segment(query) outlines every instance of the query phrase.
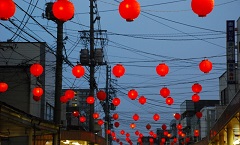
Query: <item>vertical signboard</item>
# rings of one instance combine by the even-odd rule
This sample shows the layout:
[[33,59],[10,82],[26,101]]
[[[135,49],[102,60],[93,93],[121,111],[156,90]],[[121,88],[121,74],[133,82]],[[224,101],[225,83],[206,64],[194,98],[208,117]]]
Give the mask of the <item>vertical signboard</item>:
[[227,52],[226,50],[227,58],[227,80],[228,84],[234,84],[236,83],[236,79],[235,62],[235,21],[233,20],[228,20],[226,24],[227,25],[226,30],[227,31],[226,34],[227,34],[226,38],[227,38],[226,46]]

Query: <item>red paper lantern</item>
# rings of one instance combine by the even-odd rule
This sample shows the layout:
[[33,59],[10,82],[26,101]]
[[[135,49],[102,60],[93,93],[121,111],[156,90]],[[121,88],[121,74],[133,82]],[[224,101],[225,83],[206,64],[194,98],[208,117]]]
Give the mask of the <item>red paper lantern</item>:
[[169,97],[168,96],[170,95],[170,91],[167,87],[163,87],[162,89],[161,87],[160,94],[163,98]]
[[84,116],[80,116],[79,119],[80,122],[82,123],[86,121],[86,117]]
[[130,128],[134,129],[136,126],[136,124],[135,123],[131,123],[130,126]]
[[187,143],[191,140],[190,139],[188,136],[185,140],[186,144]]
[[149,130],[149,135],[152,136],[153,136],[154,132],[151,130],[150,132]]
[[68,1],[70,0],[58,0],[55,2],[54,3],[52,7],[53,15],[59,20],[64,22],[69,20],[73,18],[74,14],[74,5],[70,2]]
[[140,104],[144,105],[145,104],[147,99],[143,96],[140,96],[138,100]]
[[124,135],[125,133],[124,129],[123,131],[122,129],[120,132],[121,135]]
[[61,96],[60,99],[61,104],[62,103],[66,103],[68,100],[69,99],[65,96]]
[[207,73],[209,73],[212,69],[212,65],[211,61],[210,61],[207,59],[203,60],[199,63],[199,68],[202,72]]
[[169,132],[167,136],[169,138],[171,138],[172,136]]
[[15,3],[11,0],[1,0],[0,3],[0,19],[3,20],[7,20],[14,15],[15,11],[16,11],[16,7]]
[[114,75],[115,76],[118,78],[122,77],[124,75],[125,71],[125,70],[124,66],[120,64],[117,64],[113,67],[112,72]]
[[193,12],[195,13],[200,17],[204,17],[212,11],[214,7],[214,0],[192,0],[191,5]]
[[158,121],[160,119],[160,115],[158,114],[154,114],[153,116],[153,120]]
[[166,130],[167,128],[167,127],[164,123],[162,126],[162,130]]
[[178,120],[182,117],[181,116],[179,113],[175,113],[174,116],[175,119]]
[[193,94],[192,97],[192,101],[194,102],[198,102],[200,100],[200,96],[197,94]]
[[152,143],[154,142],[153,138],[149,138],[149,142]]
[[142,135],[144,134],[140,133],[139,136],[141,138],[144,136]]
[[120,103],[120,99],[116,97],[116,98],[113,99],[112,102],[114,106],[118,106]]
[[130,136],[130,134],[128,133],[126,133],[126,137],[129,138]]
[[111,134],[111,130],[109,128],[106,132],[107,134]]
[[98,121],[98,125],[100,125],[100,126],[104,124],[104,121],[100,119]]
[[137,130],[135,131],[135,135],[137,135],[138,136],[140,132]]
[[147,131],[148,130],[151,129],[151,125],[148,123],[146,126]]
[[120,125],[120,123],[119,122],[115,122],[114,125],[117,129]]
[[40,87],[35,87],[32,91],[33,95],[39,97],[41,97],[43,94],[43,89]]
[[85,74],[85,70],[84,67],[79,64],[78,64],[72,68],[72,73],[76,78],[80,78],[81,77]]
[[157,134],[154,133],[152,136],[154,137],[152,138],[157,138]]
[[194,136],[197,137],[199,136],[199,130],[195,129],[197,130],[194,130]]
[[135,90],[133,89],[128,92],[128,96],[131,100],[135,100],[137,98],[138,94],[139,93]]
[[33,76],[37,77],[41,75],[43,73],[43,69],[42,65],[38,63],[33,63],[35,64],[32,64],[30,68],[30,72]]
[[40,101],[41,99],[41,97],[35,96],[33,96],[33,99],[36,101]]
[[121,17],[125,19],[126,19],[127,22],[135,21],[133,20],[138,17],[140,13],[140,4],[135,0],[124,0],[120,3],[119,8],[119,12]]
[[105,100],[107,96],[105,92],[102,90],[101,90],[97,92],[97,97],[100,101],[104,101]]
[[200,93],[202,90],[202,86],[198,83],[196,83],[192,85],[192,91],[195,93]]
[[132,116],[133,120],[138,121],[139,119],[139,115],[137,114],[135,114]]
[[196,115],[196,117],[200,119],[202,116],[202,112],[197,112]]
[[169,67],[164,63],[159,64],[156,68],[156,70],[157,74],[161,76],[162,77],[163,77],[167,75],[169,71]]
[[168,131],[165,130],[163,133],[165,137],[166,136],[168,135]]
[[93,96],[88,96],[86,100],[87,103],[90,104],[94,104],[95,99],[94,98]]
[[165,137],[164,139],[163,137],[161,140],[162,143],[165,143],[166,141]]
[[176,126],[178,130],[181,130],[182,129],[182,125],[180,123]]
[[79,111],[73,111],[72,114],[74,117],[78,117],[80,115]]
[[66,90],[65,93],[66,98],[68,98],[70,100],[74,98],[75,94],[76,93],[72,90]]
[[177,138],[174,138],[173,141],[175,144],[177,142]]
[[117,120],[119,117],[120,116],[116,113],[114,113],[112,117],[113,117],[114,120]]
[[172,97],[167,97],[166,100],[166,104],[171,105],[172,105],[174,101]]
[[93,117],[94,119],[98,119],[99,118],[99,114],[95,112],[94,114],[93,112]]
[[8,88],[8,84],[4,82],[0,82],[0,93],[6,92]]

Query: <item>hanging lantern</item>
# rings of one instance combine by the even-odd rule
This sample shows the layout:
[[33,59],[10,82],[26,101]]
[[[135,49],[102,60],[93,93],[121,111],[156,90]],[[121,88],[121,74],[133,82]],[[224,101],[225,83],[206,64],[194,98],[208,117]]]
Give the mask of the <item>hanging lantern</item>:
[[74,117],[78,117],[80,115],[79,111],[73,111],[72,114]]
[[94,119],[98,119],[99,117],[99,115],[96,111],[94,114],[93,112],[93,117]]
[[182,125],[180,123],[176,126],[178,130],[181,130],[182,129]]
[[112,117],[113,117],[114,120],[117,120],[119,117],[120,116],[116,113],[114,113]]
[[15,3],[11,0],[1,0],[0,3],[0,19],[3,20],[7,20],[13,16],[16,10],[16,6]]
[[202,116],[202,112],[197,112],[196,115],[196,116],[199,120]]
[[159,64],[156,68],[156,70],[157,74],[161,76],[162,77],[163,77],[167,75],[169,71],[169,67],[164,63]]
[[105,100],[107,96],[105,92],[102,90],[101,90],[97,92],[97,97],[100,101],[104,101]]
[[172,97],[167,97],[166,100],[166,104],[171,105],[172,105],[174,101]]
[[118,78],[122,77],[124,75],[125,71],[125,70],[124,66],[120,64],[117,64],[113,67],[112,72],[114,75],[115,76]]
[[98,120],[98,125],[100,125],[100,126],[104,124],[104,121],[101,119]]
[[178,130],[178,135],[181,136],[182,132],[183,134],[182,130]]
[[72,90],[66,90],[65,93],[66,98],[68,98],[70,100],[74,98],[75,94],[76,93]]
[[152,143],[154,142],[153,138],[149,138],[149,142]]
[[148,130],[151,129],[151,125],[148,123],[146,126],[147,131]]
[[186,134],[184,133],[182,133],[181,136],[183,138],[185,138]]
[[65,96],[61,96],[60,99],[61,104],[62,103],[66,103],[68,100],[69,99]]
[[41,97],[35,96],[33,96],[33,99],[38,102],[39,101],[41,100]]
[[192,0],[191,5],[193,12],[195,13],[200,17],[204,17],[212,11],[214,7],[214,0]]
[[144,136],[142,135],[144,134],[140,133],[139,136],[141,138]]
[[199,130],[195,129],[194,132],[194,136],[197,137],[199,136]]
[[135,114],[132,116],[133,120],[138,121],[139,119],[139,115],[137,114]]
[[202,60],[199,64],[199,68],[202,72],[207,73],[209,73],[212,69],[212,65],[211,61],[207,60],[209,59],[206,59]]
[[164,123],[162,126],[162,130],[166,130],[167,128],[167,127]]
[[130,126],[130,128],[134,129],[136,126],[136,124],[135,123],[131,123]]
[[200,93],[202,90],[202,86],[198,83],[196,83],[192,85],[192,91],[195,93]]
[[177,138],[174,138],[173,141],[175,144],[177,142]]
[[43,73],[43,69],[42,65],[38,63],[33,63],[35,64],[32,64],[30,68],[30,72],[33,76],[37,77],[41,75]]
[[40,87],[35,87],[32,91],[33,95],[39,97],[41,97],[43,94],[43,89]]
[[168,135],[168,131],[164,130],[163,134],[165,135],[163,136],[167,136]]
[[113,99],[112,102],[114,106],[118,106],[120,103],[120,99],[116,97],[116,98]]
[[68,0],[58,0],[55,2],[54,3],[52,7],[53,15],[59,20],[64,22],[69,20],[73,18],[74,14],[74,5]]
[[111,135],[112,137],[116,137],[116,133],[113,131],[112,130]]
[[130,134],[128,133],[126,133],[126,137],[129,138],[130,136]]
[[160,115],[158,114],[154,114],[153,116],[153,120],[158,121],[160,119]]
[[165,137],[164,139],[163,137],[161,140],[162,143],[165,143],[166,141]]
[[135,100],[137,98],[138,94],[139,93],[135,90],[133,89],[128,92],[128,96],[131,100]]
[[140,132],[137,130],[135,132],[136,137],[137,136],[138,136]]
[[191,140],[190,139],[188,136],[185,140],[186,144],[187,143]]
[[133,20],[135,19],[139,16],[140,12],[140,4],[135,0],[124,0],[120,3],[119,7],[119,11],[120,15],[122,18],[126,19],[127,22],[135,21]]
[[72,73],[76,78],[80,78],[81,77],[85,74],[85,70],[84,67],[79,64],[78,64],[72,68]]
[[154,137],[152,138],[157,138],[157,134],[154,133],[152,136]]
[[93,96],[88,96],[86,100],[87,103],[90,104],[94,104],[95,99],[94,98]]
[[138,100],[141,105],[144,105],[146,102],[146,98],[144,96],[140,96]]
[[8,89],[8,84],[4,82],[0,82],[0,93],[6,92]]
[[149,130],[149,135],[152,136],[153,136],[154,132],[151,130],[150,132]]
[[167,136],[169,138],[171,138],[172,136],[169,132]]
[[80,116],[79,119],[80,122],[82,123],[86,121],[86,117],[84,116]]
[[167,87],[163,87],[162,89],[161,87],[160,94],[163,98],[169,97],[168,96],[170,95],[170,91]]
[[111,134],[111,130],[109,128],[106,132],[107,134]]
[[193,94],[192,97],[192,101],[196,103],[197,102],[200,100],[200,96],[197,94]]
[[123,131],[122,129],[120,132],[121,135],[124,135],[125,133],[124,129]]
[[175,119],[178,120],[182,117],[181,116],[179,113],[175,113],[174,116]]

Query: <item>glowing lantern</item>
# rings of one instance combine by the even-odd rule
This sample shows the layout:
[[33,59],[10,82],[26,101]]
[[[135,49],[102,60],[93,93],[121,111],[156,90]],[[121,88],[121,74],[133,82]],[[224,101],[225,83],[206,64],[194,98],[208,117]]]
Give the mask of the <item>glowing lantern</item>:
[[121,17],[125,19],[126,19],[127,22],[135,21],[133,20],[138,17],[140,13],[140,4],[135,0],[124,0],[120,3],[119,8],[119,12]]
[[78,117],[80,113],[78,112],[80,111],[73,111],[72,114],[74,117]]
[[161,140],[162,143],[165,143],[166,141],[165,137],[164,139],[163,137]]
[[3,20],[7,20],[14,15],[15,11],[16,11],[16,7],[14,2],[11,0],[1,0],[0,3],[0,19]]
[[191,5],[193,12],[195,13],[200,17],[204,17],[212,11],[214,7],[214,0],[192,0]]
[[98,125],[100,125],[100,126],[104,124],[104,121],[100,119],[98,121]]
[[169,97],[168,96],[170,95],[170,91],[167,87],[163,87],[162,89],[161,87],[160,94],[163,98]]
[[152,143],[154,142],[153,138],[149,138],[149,142]]
[[180,130],[182,129],[182,125],[180,123],[177,125],[177,129]]
[[85,74],[85,70],[84,67],[79,64],[78,64],[72,68],[72,73],[76,78],[80,78],[81,77]]
[[149,135],[152,136],[153,136],[154,132],[151,130],[150,132],[149,130]]
[[80,122],[82,123],[86,121],[86,117],[84,116],[80,116],[79,119]]
[[131,123],[130,126],[130,128],[134,129],[136,126],[136,124],[135,123]]
[[158,114],[154,114],[153,116],[153,120],[158,121],[160,119],[160,115]]
[[188,136],[185,140],[186,144],[187,143],[191,140],[190,139]]
[[157,134],[154,133],[152,136],[154,137],[152,138],[157,138]]
[[173,141],[175,144],[177,142],[177,138],[174,138]]
[[8,88],[8,84],[4,82],[0,82],[0,93],[6,92]]
[[38,63],[33,63],[35,64],[32,64],[30,68],[30,72],[33,76],[37,77],[41,75],[43,73],[43,69],[42,65]]
[[114,125],[117,129],[120,125],[120,123],[119,122],[115,122]]
[[135,131],[135,135],[137,135],[138,136],[140,132],[137,130]]
[[167,97],[166,100],[166,104],[171,105],[172,105],[174,101],[172,97]]
[[198,102],[200,100],[200,96],[197,94],[193,94],[192,97],[192,101],[194,102]]
[[68,98],[70,100],[74,98],[75,94],[76,93],[72,90],[66,90],[65,93],[66,98]]
[[200,93],[202,90],[202,86],[198,83],[196,83],[192,85],[192,91],[195,93]]
[[128,92],[128,96],[131,100],[135,100],[137,98],[138,94],[139,93],[135,90],[133,89]]
[[33,99],[36,101],[40,101],[41,97],[35,96],[33,96]]
[[58,1],[54,2],[52,9],[53,13],[54,16],[59,20],[64,22],[69,20],[73,18],[74,14],[74,5],[70,2],[68,1],[70,0],[56,0]]
[[113,131],[112,130],[111,135],[112,137],[116,137],[116,133]]
[[146,126],[147,131],[148,130],[151,129],[151,125],[148,123]]
[[106,132],[108,133],[106,134],[111,134],[111,130],[108,129]]
[[120,99],[116,97],[116,99],[115,97],[112,101],[113,105],[118,106],[120,103]]
[[65,96],[61,96],[60,99],[61,104],[62,103],[66,103],[68,100],[69,99]]
[[202,116],[202,112],[197,112],[196,115],[196,117],[200,119]]
[[182,132],[183,134],[182,130],[178,130],[178,135],[181,136]]
[[167,128],[167,127],[164,123],[162,126],[162,130],[166,130]]
[[99,118],[99,114],[97,113],[93,113],[93,117],[94,119],[98,119]]
[[169,138],[171,138],[172,136],[169,132],[167,136]]
[[166,136],[168,135],[168,131],[165,130],[163,133],[165,137]]
[[181,116],[179,113],[175,113],[174,116],[175,119],[178,120],[182,117]]
[[212,65],[211,61],[210,61],[207,59],[203,60],[199,63],[199,68],[202,72],[207,73],[209,73],[212,69]]
[[118,78],[122,77],[124,75],[125,71],[125,70],[124,66],[120,64],[117,64],[113,67],[112,72],[114,75],[115,76]]
[[140,104],[144,105],[146,102],[146,98],[144,96],[140,96],[138,100]]
[[195,129],[197,130],[194,130],[194,136],[197,137],[199,136],[199,130]]
[[39,97],[41,97],[43,94],[43,89],[40,87],[35,87],[32,91],[33,95]]
[[114,113],[112,117],[113,117],[114,120],[117,120],[119,117],[120,116],[116,113]]
[[183,138],[187,135],[184,133],[182,133],[181,136]]
[[144,136],[142,135],[144,134],[140,133],[139,136],[141,138]]
[[156,70],[157,74],[161,76],[162,77],[163,77],[167,75],[169,71],[169,67],[164,63],[159,64],[156,68]]
[[130,134],[128,133],[126,133],[126,137],[129,138],[130,136]]
[[106,93],[102,90],[101,90],[97,92],[97,98],[101,101],[105,100],[107,96]]
[[94,100],[95,100],[93,96],[88,96],[86,100],[87,103],[90,104],[94,104]]
[[120,132],[121,135],[124,135],[125,133],[124,129],[123,131],[122,129]]
[[134,114],[132,117],[134,121],[135,119],[135,121],[139,120],[139,115],[138,114]]

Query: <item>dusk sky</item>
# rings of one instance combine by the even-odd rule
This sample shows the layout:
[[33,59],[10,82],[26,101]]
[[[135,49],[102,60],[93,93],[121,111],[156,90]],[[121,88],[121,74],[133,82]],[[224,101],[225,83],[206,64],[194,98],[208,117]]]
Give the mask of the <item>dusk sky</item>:
[[[240,16],[240,0],[216,0],[214,10],[205,17],[198,17],[191,9],[191,0],[138,0],[141,6],[141,14],[132,22],[127,22],[119,15],[118,8],[120,0],[97,0],[98,12],[101,18],[99,24],[95,23],[95,29],[107,30],[107,43],[104,48],[104,58],[111,67],[119,63],[123,64],[127,72],[121,78],[117,78],[112,75],[112,79],[118,80],[113,85],[117,91],[117,97],[121,99],[121,103],[113,113],[118,113],[120,126],[113,129],[118,137],[124,144],[126,136],[119,133],[122,129],[130,133],[131,140],[136,143],[137,136],[133,133],[137,130],[147,136],[149,131],[145,127],[149,122],[152,126],[151,130],[156,131],[156,128],[160,128],[164,122],[168,127],[170,122],[173,118],[173,113],[180,113],[180,104],[185,100],[191,100],[192,93],[191,86],[196,82],[201,84],[203,89],[200,95],[201,99],[207,100],[212,99],[214,100],[219,99],[219,78],[226,70],[226,20],[233,20],[237,21]],[[11,18],[12,22],[21,28],[20,30],[9,21],[0,21],[0,41],[3,42],[11,39],[15,42],[27,42],[20,37],[21,36],[32,42],[37,41],[25,34],[26,32],[38,39],[41,42],[45,42],[55,50],[56,48],[56,31],[57,31],[55,23],[41,17],[45,10],[45,4],[50,0],[15,0],[15,3],[23,9],[17,8],[15,16]],[[80,39],[80,35],[79,31],[89,30],[89,0],[71,0],[75,7],[75,15],[73,19],[64,23],[64,36],[69,37],[65,42],[66,53],[64,52],[70,61],[75,65],[79,59],[79,51],[85,47]],[[83,78],[75,79],[71,72],[71,67],[66,64],[64,66],[63,88],[77,88],[84,89],[89,87],[88,80]],[[98,88],[104,88],[106,77],[106,66],[100,66],[97,70],[95,76]],[[174,100],[174,104],[169,106],[165,103],[165,99],[159,95],[159,90],[166,85],[171,91],[170,95]],[[147,103],[143,105],[139,104],[138,99],[134,100],[130,100],[127,95],[128,91],[132,89],[137,90],[139,95],[147,97]],[[213,63],[213,69],[207,75],[200,71],[198,65],[205,57]],[[170,72],[164,77],[160,77],[155,70],[157,65],[163,62],[169,66]],[[104,116],[100,103],[95,103],[95,110],[100,112],[102,119]],[[153,121],[152,116],[157,112],[161,117],[159,121]],[[131,118],[134,113],[138,113],[140,117],[139,121],[135,121]],[[135,122],[137,127],[134,129],[130,129],[129,124]],[[40,24],[47,29],[45,30],[38,25]],[[33,18],[40,23],[38,24],[33,20]],[[14,33],[4,27],[10,28]],[[96,44],[96,48],[101,47]],[[29,15],[25,14],[26,11]]]

